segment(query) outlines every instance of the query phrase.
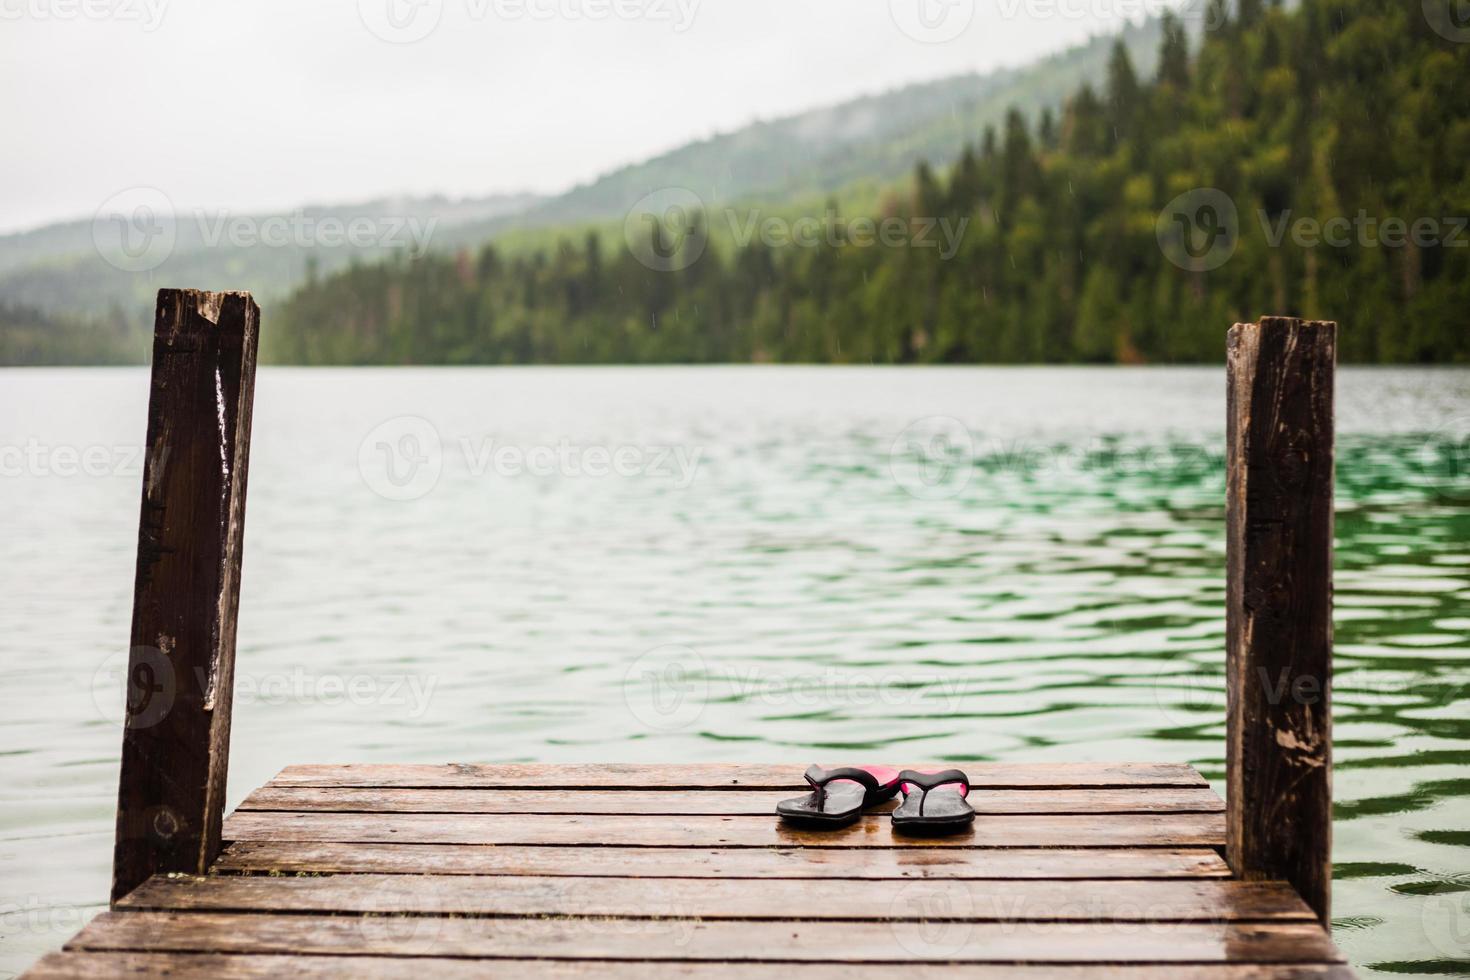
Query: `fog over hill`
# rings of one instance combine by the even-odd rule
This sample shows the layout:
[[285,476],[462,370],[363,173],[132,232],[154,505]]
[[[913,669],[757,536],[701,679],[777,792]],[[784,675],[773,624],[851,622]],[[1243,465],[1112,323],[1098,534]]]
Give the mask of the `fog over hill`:
[[[6,344],[6,331],[25,329],[28,335],[83,331],[59,345],[61,360],[87,362],[86,327],[99,324],[99,359],[113,361],[118,340],[140,360],[155,291],[164,285],[251,290],[266,308],[314,277],[348,266],[410,256],[419,251],[471,249],[510,232],[541,231],[621,219],[640,198],[670,186],[692,190],[711,208],[742,202],[774,207],[859,185],[878,187],[907,180],[919,159],[946,166],[1013,105],[1032,116],[1059,103],[1083,82],[1101,82],[1114,36],[1106,36],[1021,68],[955,76],[862,97],[693,142],[656,158],[621,168],[552,198],[513,194],[461,200],[404,197],[249,215],[190,209],[150,188],[135,188],[100,206],[99,215],[0,237],[0,362],[13,355],[15,338]],[[1160,34],[1157,20],[1127,26],[1120,35],[1142,74],[1154,71]]]

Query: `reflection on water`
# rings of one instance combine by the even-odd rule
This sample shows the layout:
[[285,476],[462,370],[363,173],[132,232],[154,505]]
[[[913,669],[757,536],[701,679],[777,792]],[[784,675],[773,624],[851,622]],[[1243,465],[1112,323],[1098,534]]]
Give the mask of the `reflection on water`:
[[[260,377],[239,650],[231,801],[292,762],[852,759],[1188,761],[1223,780],[1223,370],[672,369],[265,372]],[[1336,719],[1337,936],[1355,963],[1384,974],[1465,972],[1470,919],[1470,371],[1343,371],[1340,388]],[[106,892],[118,740],[114,670],[129,616],[146,374],[124,370],[0,372],[0,576],[0,800],[0,972],[19,970],[97,911]]]

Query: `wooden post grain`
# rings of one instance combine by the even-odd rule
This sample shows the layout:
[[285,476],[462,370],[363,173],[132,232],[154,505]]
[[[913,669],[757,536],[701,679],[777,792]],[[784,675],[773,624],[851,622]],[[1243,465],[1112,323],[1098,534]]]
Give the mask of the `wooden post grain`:
[[1325,923],[1329,922],[1331,874],[1331,686],[1334,447],[1334,384],[1337,324],[1266,317],[1257,324],[1236,324],[1228,337],[1227,640],[1228,699],[1227,856],[1235,875],[1246,880],[1283,879],[1291,883]]
[[259,310],[249,294],[168,289],[158,294],[123,743],[112,896],[114,904],[155,872],[204,873],[219,851],[227,770],[242,545],[259,318]]

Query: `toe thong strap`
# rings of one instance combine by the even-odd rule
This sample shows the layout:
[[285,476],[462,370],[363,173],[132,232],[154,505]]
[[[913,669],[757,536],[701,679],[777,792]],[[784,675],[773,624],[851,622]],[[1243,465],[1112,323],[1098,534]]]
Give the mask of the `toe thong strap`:
[[878,780],[870,773],[865,770],[848,767],[827,770],[813,763],[805,772],[804,778],[813,788],[819,807],[825,800],[826,792],[825,788],[829,783],[840,780],[850,780],[861,784],[867,793],[875,793],[880,787]]
[[900,775],[900,784],[905,796],[909,795],[911,786],[915,786],[925,791],[919,800],[921,817],[929,791],[945,785],[957,785],[961,787],[961,796],[967,796],[971,787],[966,774],[956,768],[935,773],[923,773],[911,770],[904,770]]

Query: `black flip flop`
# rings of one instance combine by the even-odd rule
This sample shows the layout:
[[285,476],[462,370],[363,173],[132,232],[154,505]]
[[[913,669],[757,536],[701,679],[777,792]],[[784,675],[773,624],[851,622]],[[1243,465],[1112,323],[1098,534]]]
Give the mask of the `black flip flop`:
[[967,801],[970,785],[964,771],[948,770],[936,773],[922,773],[906,769],[900,775],[900,787],[904,795],[903,803],[892,813],[893,829],[915,834],[951,833],[968,827],[975,819],[975,812]]
[[809,796],[790,799],[780,802],[777,807],[778,816],[794,823],[832,828],[849,825],[859,818],[863,809],[892,798],[898,792],[900,776],[896,770],[886,767],[849,767],[827,770],[813,764],[803,776],[814,789]]

